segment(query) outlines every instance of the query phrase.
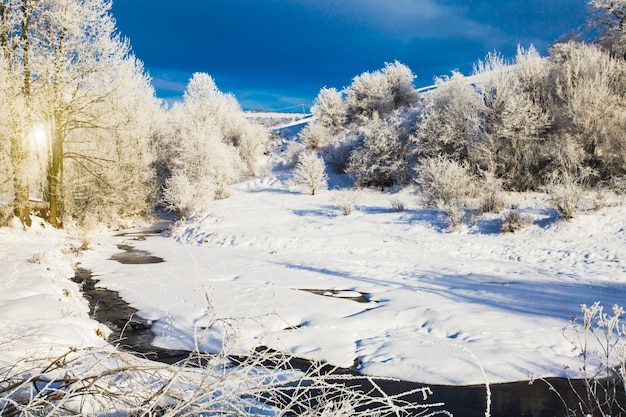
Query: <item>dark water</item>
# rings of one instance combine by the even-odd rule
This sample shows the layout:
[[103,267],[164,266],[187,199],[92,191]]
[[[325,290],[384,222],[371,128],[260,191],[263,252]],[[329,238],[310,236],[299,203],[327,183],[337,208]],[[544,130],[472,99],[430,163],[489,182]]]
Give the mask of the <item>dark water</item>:
[[[120,348],[156,360],[167,363],[174,363],[187,357],[187,352],[165,350],[150,346],[154,336],[151,330],[151,323],[138,316],[137,311],[128,305],[117,292],[97,287],[97,281],[88,270],[78,268],[74,280],[82,285],[84,295],[89,301],[92,315],[97,320],[107,325],[113,332],[109,340],[114,344],[119,344]],[[573,413],[567,410],[579,410],[578,403],[586,396],[583,381],[569,381],[565,379],[549,379],[531,384],[527,381],[491,385],[491,417],[549,417],[582,416],[580,411]],[[486,392],[484,386],[450,386],[428,385],[434,394],[427,399],[429,403],[445,402],[443,409],[459,417],[481,417],[485,415],[486,405]],[[377,380],[376,382],[388,395],[400,394],[426,386],[422,384],[400,381]],[[122,263],[152,263],[159,259],[145,252],[124,246],[120,248],[125,251],[127,257],[112,257]],[[352,381],[341,381],[355,388],[370,391],[373,387],[363,379]],[[295,358],[290,365],[305,370],[310,369],[311,365],[308,361]],[[401,398],[409,402],[424,403],[422,394],[418,393]],[[333,368],[333,372],[340,374],[344,373],[359,375],[355,369],[337,370]],[[626,404],[623,388],[618,396],[620,404]],[[367,302],[367,295],[363,294],[353,301]],[[327,291],[319,290],[319,295],[329,295]]]

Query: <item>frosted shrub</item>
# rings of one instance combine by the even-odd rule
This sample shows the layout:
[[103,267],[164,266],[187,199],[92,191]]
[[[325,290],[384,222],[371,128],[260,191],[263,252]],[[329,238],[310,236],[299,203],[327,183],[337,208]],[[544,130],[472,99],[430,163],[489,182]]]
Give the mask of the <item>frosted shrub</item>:
[[317,118],[316,123],[328,129],[331,136],[332,135],[337,134],[342,128],[342,126],[345,121],[345,108],[343,98],[343,94],[334,88],[322,88],[317,96],[311,109],[311,113]]
[[451,205],[447,205],[440,208],[447,214],[449,225],[449,231],[453,232],[459,230],[463,224],[463,220],[465,219],[465,210],[457,206]]
[[333,200],[342,212],[343,215],[346,216],[350,215],[354,211],[358,201],[358,192],[351,190],[345,189],[341,189],[334,192]]
[[326,126],[319,122],[315,122],[310,124],[303,128],[299,135],[302,144],[306,146],[306,148],[313,150],[317,150],[322,148],[326,146],[329,142],[332,135],[332,129]]
[[570,326],[564,330],[564,335],[572,344],[577,366],[573,377],[583,381],[586,389],[586,393],[577,393],[579,400],[578,404],[579,410],[583,415],[594,415],[617,416],[626,413],[626,404],[620,404],[617,395],[617,390],[622,390],[626,381],[626,325],[622,319],[624,312],[623,307],[613,305],[610,313],[606,313],[603,306],[597,302],[590,306],[581,304],[582,322],[577,322],[575,316],[572,320]]
[[417,177],[416,179],[422,191],[422,197],[425,201],[426,205],[442,209],[448,207],[460,207],[465,205],[465,200],[475,194],[476,189],[475,180],[469,171],[466,164],[461,163],[442,157],[423,159],[416,168]]
[[346,170],[355,179],[356,183],[362,186],[377,186],[383,190],[394,185],[408,184],[410,176],[410,166],[413,160],[414,150],[410,128],[407,124],[405,118],[399,112],[383,120],[378,120],[376,117],[362,129],[360,146],[354,149],[350,156]]
[[443,154],[460,161],[468,158],[470,144],[474,141],[480,132],[481,124],[479,110],[483,99],[463,74],[456,72],[450,77],[436,78],[437,88],[424,97],[424,105],[416,134],[414,138],[419,154],[423,157],[432,157]]
[[[90,349],[81,350],[72,348],[58,355],[19,357],[14,364],[0,364],[0,415],[29,417],[48,416],[132,416],[153,417],[212,416],[216,417],[274,415],[286,416],[359,417],[402,415],[426,415],[431,409],[442,407],[442,403],[428,402],[432,392],[428,386],[394,394],[384,392],[372,377],[334,373],[332,368],[319,363],[313,363],[300,369],[294,368],[293,356],[259,348],[246,357],[238,356],[236,361],[225,352],[215,355],[193,352],[176,364],[169,365],[143,360],[125,352]],[[407,402],[404,396],[420,395],[424,402]],[[431,415],[437,414],[450,415],[444,411],[433,411]],[[364,390],[354,389],[355,386],[372,387]]]
[[323,150],[325,160],[330,168],[337,174],[342,174],[346,173],[352,151],[357,147],[359,140],[358,136],[354,134],[343,134],[332,138],[327,146]]
[[323,159],[313,152],[306,152],[301,154],[297,163],[294,169],[293,176],[290,183],[295,187],[304,189],[314,196],[318,190],[327,188],[327,182],[328,178],[326,172],[326,165]]
[[288,143],[285,155],[285,162],[284,162],[287,167],[295,167],[299,160],[301,155],[303,155],[307,150],[305,145],[298,141],[292,141]]
[[501,233],[514,233],[527,227],[532,224],[532,219],[519,213],[512,210],[507,212],[504,216],[501,227]]
[[586,182],[591,174],[591,170],[583,170],[576,175],[566,171],[556,171],[549,175],[547,183],[547,189],[554,207],[564,219],[569,220],[573,218],[578,210],[580,201],[582,196],[585,191]]
[[390,114],[395,110],[419,100],[419,95],[413,86],[415,76],[407,66],[396,61],[392,63],[387,63],[383,69],[373,72],[366,72],[354,78],[352,84],[345,89],[346,99],[346,113],[348,121],[360,125],[366,124],[376,116],[383,118]]
[[162,196],[162,203],[165,209],[175,212],[180,220],[187,217],[196,205],[196,192],[187,178],[182,172],[177,172],[166,180]]
[[487,172],[483,174],[485,176],[480,180],[479,189],[479,212],[484,213],[490,213],[488,212],[498,213],[504,209],[504,201],[502,197],[502,180],[498,179],[492,174]]

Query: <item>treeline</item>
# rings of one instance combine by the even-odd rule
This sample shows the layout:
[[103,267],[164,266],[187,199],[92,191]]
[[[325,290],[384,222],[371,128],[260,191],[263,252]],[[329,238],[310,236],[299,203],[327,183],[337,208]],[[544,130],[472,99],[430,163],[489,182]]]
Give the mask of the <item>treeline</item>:
[[192,207],[200,207],[209,199],[224,196],[225,184],[241,174],[253,171],[255,160],[263,150],[268,133],[247,122],[233,97],[220,93],[208,75],[197,74],[190,83],[183,102],[168,110],[156,99],[150,79],[139,60],[133,55],[128,41],[117,32],[109,0],[14,0],[0,2],[0,120],[0,225],[17,215],[26,227],[31,223],[31,213],[34,209],[57,228],[68,222],[109,221],[120,217],[147,214],[160,202],[182,214]]
[[484,190],[528,191],[543,187],[601,184],[623,187],[623,179],[626,174],[626,66],[622,17],[626,14],[626,2],[590,2],[597,12],[593,21],[601,25],[598,36],[586,43],[577,39],[553,44],[548,57],[542,58],[533,47],[526,49],[519,47],[514,62],[506,62],[500,54],[492,53],[477,63],[470,77],[457,73],[436,79],[436,89],[419,96],[413,86],[414,75],[409,68],[398,62],[388,64],[381,70],[361,74],[343,91],[323,88],[311,109],[317,120],[301,132],[301,141],[306,149],[316,151],[335,172],[351,174],[358,186],[375,186],[383,189],[416,181],[422,187],[428,204],[444,206]]
[[[246,119],[234,97],[219,91],[210,75],[198,73],[190,80],[183,101],[168,109],[155,96],[150,78],[128,43],[117,31],[109,0],[13,0],[0,2],[0,180],[0,225],[17,216],[28,227],[33,208],[57,228],[69,222],[84,224],[149,213],[158,203],[184,217],[207,206],[211,200],[227,196],[228,185],[247,175],[254,175],[259,158],[267,151],[268,132]],[[520,49],[512,66],[495,53],[478,62],[472,76],[457,74],[437,79],[438,88],[420,97],[413,86],[414,74],[401,62],[390,63],[380,70],[361,74],[344,91],[322,88],[312,109],[317,119],[300,134],[308,155],[299,163],[300,180],[316,186],[326,179],[320,157],[337,172],[351,174],[358,185],[385,188],[418,180],[430,205],[451,206],[478,190],[485,194],[483,207],[497,206],[496,191],[502,189],[521,191],[555,184],[618,183],[626,173],[626,79],[624,22],[626,0],[591,0],[599,33],[592,43],[573,41],[555,44],[545,59],[532,48]]]

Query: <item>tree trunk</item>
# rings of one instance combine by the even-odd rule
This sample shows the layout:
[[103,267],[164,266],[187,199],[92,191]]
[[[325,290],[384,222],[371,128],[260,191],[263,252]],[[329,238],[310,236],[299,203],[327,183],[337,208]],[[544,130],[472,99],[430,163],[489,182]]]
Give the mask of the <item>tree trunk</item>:
[[14,137],[11,142],[11,149],[10,154],[13,167],[14,201],[14,213],[20,220],[25,227],[30,227],[32,223],[30,216],[29,195],[29,187],[26,173],[27,167],[26,165],[28,153],[24,146],[22,138],[16,138]]
[[62,209],[63,161],[63,136],[57,124],[54,130],[53,142],[51,149],[51,159],[48,173],[49,201],[50,205],[48,222],[55,227],[62,227]]

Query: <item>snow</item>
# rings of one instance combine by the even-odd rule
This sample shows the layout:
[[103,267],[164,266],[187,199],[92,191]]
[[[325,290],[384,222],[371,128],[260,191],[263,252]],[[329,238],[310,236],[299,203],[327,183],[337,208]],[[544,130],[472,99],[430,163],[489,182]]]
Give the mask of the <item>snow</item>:
[[[535,221],[531,226],[514,234],[496,234],[497,216],[482,217],[458,232],[447,232],[445,215],[437,210],[421,208],[413,189],[383,193],[373,190],[358,190],[356,211],[345,217],[335,203],[338,190],[323,191],[314,196],[293,192],[278,175],[252,179],[232,187],[231,198],[214,202],[208,211],[174,227],[171,232],[140,239],[134,233],[96,233],[89,237],[89,249],[77,258],[78,241],[38,220],[26,232],[17,224],[0,230],[0,365],[34,353],[61,351],[68,348],[102,347],[108,330],[88,317],[88,306],[72,278],[74,261],[91,270],[102,286],[116,291],[154,325],[156,347],[246,354],[256,347],[265,346],[344,367],[355,367],[365,374],[436,384],[475,384],[524,380],[530,377],[564,376],[564,366],[576,367],[571,345],[561,332],[582,304],[625,305],[626,296],[626,207],[622,203],[581,214],[570,222],[560,221],[554,211],[546,207],[544,194],[510,195],[508,203]],[[126,265],[111,259],[122,243],[165,259],[165,263]],[[402,200],[407,210],[393,211],[391,200]]]
[[[542,206],[543,194],[528,194],[509,202],[534,219],[533,225],[515,234],[494,234],[496,218],[485,218],[459,232],[447,233],[444,213],[420,207],[410,189],[390,194],[364,190],[359,193],[356,212],[344,217],[334,202],[335,189],[312,196],[292,192],[278,176],[248,180],[233,187],[231,198],[214,202],[207,213],[201,214],[174,229],[171,236],[163,235],[135,241],[132,237],[102,235],[92,238],[91,250],[81,260],[83,267],[91,268],[103,286],[119,292],[144,318],[152,320],[156,346],[174,349],[224,350],[243,354],[260,345],[345,367],[356,366],[364,373],[432,384],[475,384],[484,382],[483,367],[489,383],[522,380],[535,376],[564,376],[564,366],[574,367],[570,344],[561,333],[582,303],[620,304],[626,300],[626,237],[623,220],[626,207],[619,205],[580,215],[571,222],[557,221],[556,212]],[[165,264],[124,265],[109,259],[121,242],[165,259]],[[390,209],[390,199],[401,199],[408,209],[398,212]],[[369,302],[354,301],[363,293]]]
[[72,248],[69,244],[65,233],[54,229],[39,219],[35,219],[32,227],[24,231],[17,220],[9,227],[0,228],[0,334],[0,366],[11,365],[16,359],[30,356],[51,355],[61,352],[66,352],[68,348],[102,347],[106,345],[104,338],[109,330],[88,317],[89,309],[87,301],[83,298],[77,285],[69,279],[75,274],[72,268]]

